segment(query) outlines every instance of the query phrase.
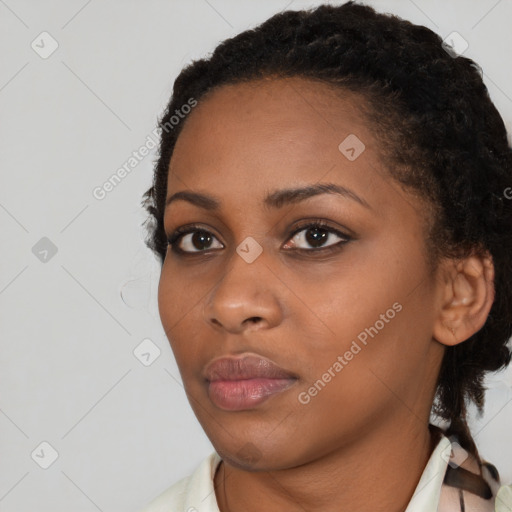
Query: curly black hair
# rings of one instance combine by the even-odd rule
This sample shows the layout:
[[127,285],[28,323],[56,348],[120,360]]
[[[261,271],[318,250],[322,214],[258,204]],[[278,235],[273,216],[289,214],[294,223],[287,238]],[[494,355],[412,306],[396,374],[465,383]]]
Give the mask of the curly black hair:
[[312,9],[277,13],[260,25],[221,42],[209,57],[194,61],[184,68],[175,81],[171,99],[159,122],[161,140],[151,188],[144,194],[142,204],[148,212],[146,245],[164,262],[168,244],[163,222],[169,164],[177,138],[186,120],[176,124],[172,118],[183,107],[224,85],[270,78],[300,77],[321,82],[360,95],[365,100],[363,110],[380,143],[382,160],[393,179],[430,204],[432,213],[427,239],[432,261],[437,262],[440,256],[463,257],[473,254],[491,254],[495,268],[495,299],[485,325],[465,342],[446,348],[438,379],[432,411],[450,424],[445,433],[457,437],[460,444],[482,462],[467,424],[467,407],[472,402],[483,412],[485,387],[483,381],[486,372],[501,370],[510,363],[511,355],[507,342],[512,334],[512,203],[503,192],[512,185],[512,152],[503,120],[491,100],[482,79],[482,69],[472,60],[447,50],[440,36],[426,27],[413,24],[394,15],[379,13],[371,7],[350,1],[340,6],[322,5]]

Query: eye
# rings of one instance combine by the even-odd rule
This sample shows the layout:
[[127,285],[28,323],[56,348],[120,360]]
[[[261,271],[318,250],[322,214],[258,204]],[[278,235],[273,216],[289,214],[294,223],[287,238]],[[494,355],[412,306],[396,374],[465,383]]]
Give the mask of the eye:
[[[318,220],[301,226],[294,231],[288,238],[289,242],[284,246],[284,249],[305,252],[315,252],[336,250],[353,238],[330,226],[324,221]],[[212,245],[212,241],[217,239],[211,232],[196,225],[189,225],[177,229],[172,233],[168,239],[168,243],[172,251],[178,254],[190,254],[206,252],[210,249],[215,249],[224,248],[220,241],[216,247]],[[300,245],[308,244],[314,248],[300,247]],[[324,244],[332,239],[332,243],[326,245]]]
[[[215,239],[214,235],[210,232],[198,226],[191,225],[193,226],[181,227],[175,230],[169,238],[168,241],[169,246],[172,246],[172,250],[177,253],[199,253],[211,248],[212,239]],[[219,244],[221,249],[223,244]],[[193,250],[194,248],[199,250]]]
[[[344,244],[351,240],[351,237],[332,227],[323,221],[316,221],[302,226],[295,230],[292,236],[291,243],[285,244],[289,247],[295,247],[307,244],[313,246],[313,250],[303,247],[299,247],[295,250],[310,252],[318,251],[323,249],[330,250],[338,249],[340,245]],[[332,240],[333,243],[325,243]],[[340,239],[337,242],[336,238]]]

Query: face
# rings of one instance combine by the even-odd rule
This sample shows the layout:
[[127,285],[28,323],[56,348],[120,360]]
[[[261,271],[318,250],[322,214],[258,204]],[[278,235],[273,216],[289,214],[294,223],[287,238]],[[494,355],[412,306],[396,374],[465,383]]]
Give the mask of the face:
[[[223,86],[199,102],[185,122],[170,163],[167,197],[184,192],[202,195],[174,198],[165,209],[164,224],[168,238],[179,228],[190,228],[169,246],[161,274],[158,295],[161,320],[173,350],[191,406],[217,452],[233,465],[251,470],[288,468],[304,464],[354,443],[376,430],[422,421],[427,424],[442,353],[432,339],[436,286],[426,256],[423,204],[392,180],[379,159],[378,144],[358,107],[363,99],[352,93],[335,92],[329,86],[297,77]],[[224,357],[232,359],[212,366]]]

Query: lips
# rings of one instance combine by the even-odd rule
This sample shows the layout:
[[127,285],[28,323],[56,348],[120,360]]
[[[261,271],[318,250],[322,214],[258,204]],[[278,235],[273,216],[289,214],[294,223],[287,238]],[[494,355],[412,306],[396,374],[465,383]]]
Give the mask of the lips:
[[206,367],[205,376],[208,381],[214,381],[223,380],[227,381],[251,379],[257,378],[272,379],[282,379],[297,378],[294,374],[286,371],[268,359],[253,355],[246,355],[242,357],[224,357],[213,361]]
[[213,403],[222,409],[231,411],[249,409],[262,403],[272,396],[282,392],[290,387],[296,382],[298,377],[280,367],[270,360],[256,355],[224,357],[217,359],[208,364],[204,372],[208,385],[208,394]]

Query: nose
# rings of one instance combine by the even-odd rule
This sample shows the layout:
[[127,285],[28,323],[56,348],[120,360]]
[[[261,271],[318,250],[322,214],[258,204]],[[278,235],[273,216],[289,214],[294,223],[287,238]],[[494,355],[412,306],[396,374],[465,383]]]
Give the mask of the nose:
[[268,329],[277,326],[282,320],[282,306],[277,296],[279,281],[263,261],[261,255],[255,262],[247,263],[236,252],[228,264],[228,269],[210,292],[205,300],[203,314],[204,320],[216,329],[223,329],[234,334],[239,334],[246,330]]

